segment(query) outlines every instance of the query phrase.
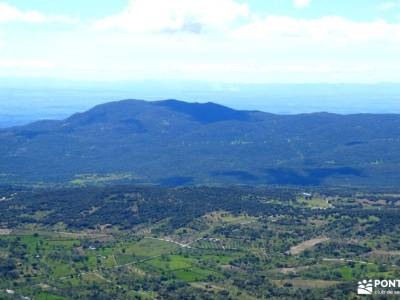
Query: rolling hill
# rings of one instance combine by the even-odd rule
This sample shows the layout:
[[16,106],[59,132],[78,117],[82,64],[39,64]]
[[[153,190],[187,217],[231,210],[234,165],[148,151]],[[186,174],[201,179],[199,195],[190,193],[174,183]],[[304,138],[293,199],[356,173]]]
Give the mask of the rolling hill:
[[266,184],[291,185],[335,185],[358,186],[367,185],[400,186],[400,115],[383,114],[379,115],[369,114],[341,115],[326,113],[318,113],[294,115],[278,115],[255,111],[239,111],[213,103],[190,103],[174,100],[151,102],[139,100],[124,100],[100,105],[82,113],[75,114],[64,120],[46,120],[19,127],[0,130],[0,182],[4,184],[11,182],[65,182],[106,181],[110,180],[157,184],[171,186],[187,184],[235,184],[258,185]]

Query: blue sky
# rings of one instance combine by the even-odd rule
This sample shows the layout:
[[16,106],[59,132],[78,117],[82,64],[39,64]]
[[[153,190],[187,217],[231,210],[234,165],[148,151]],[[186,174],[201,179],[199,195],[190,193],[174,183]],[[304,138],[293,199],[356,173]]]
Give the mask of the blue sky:
[[[243,3],[247,3],[251,9],[256,11],[261,14],[277,14],[298,17],[316,18],[325,15],[339,15],[356,20],[363,20],[370,21],[381,18],[394,22],[399,21],[400,10],[391,9],[379,9],[386,3],[392,3],[396,4],[396,1],[373,0],[355,0],[351,1],[345,0],[315,0],[311,2],[307,9],[297,9],[293,4],[293,0],[249,0],[247,1],[237,1]],[[71,15],[83,18],[97,18],[106,16],[113,13],[117,13],[124,9],[128,4],[130,0],[86,0],[82,1],[76,0],[11,0],[7,1],[0,1],[24,10],[34,10],[42,12],[46,14]]]
[[0,0],[0,77],[54,78],[82,80],[140,80],[145,79],[168,80],[196,80],[222,82],[260,83],[304,83],[315,82],[356,83],[399,82],[400,54],[400,0],[247,0],[112,0]]

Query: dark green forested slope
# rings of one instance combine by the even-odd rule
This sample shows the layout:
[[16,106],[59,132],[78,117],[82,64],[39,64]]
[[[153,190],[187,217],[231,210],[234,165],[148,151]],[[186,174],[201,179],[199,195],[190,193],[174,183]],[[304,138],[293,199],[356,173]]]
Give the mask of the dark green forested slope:
[[102,105],[60,121],[43,121],[20,127],[0,131],[0,182],[29,181],[68,181],[77,179],[76,175],[88,174],[94,178],[124,179],[137,182],[170,185],[193,183],[211,184],[234,183],[254,184],[335,185],[382,185],[395,186],[400,183],[400,115],[341,115],[322,113],[295,115],[276,115],[254,111],[238,111],[212,103],[202,104],[193,104],[172,100],[156,102],[126,100]]

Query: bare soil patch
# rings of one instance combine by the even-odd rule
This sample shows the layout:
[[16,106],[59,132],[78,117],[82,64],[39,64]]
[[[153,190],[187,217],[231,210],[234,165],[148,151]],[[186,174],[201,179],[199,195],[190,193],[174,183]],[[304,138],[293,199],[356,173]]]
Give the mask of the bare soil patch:
[[297,255],[308,249],[310,249],[317,245],[330,240],[330,238],[324,237],[320,237],[312,239],[303,242],[295,246],[291,247],[290,252],[291,255]]

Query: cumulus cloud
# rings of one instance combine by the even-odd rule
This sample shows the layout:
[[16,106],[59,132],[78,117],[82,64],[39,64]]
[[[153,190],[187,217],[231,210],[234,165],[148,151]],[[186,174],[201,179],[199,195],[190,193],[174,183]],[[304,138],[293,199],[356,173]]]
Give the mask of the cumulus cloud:
[[33,69],[51,69],[56,67],[56,65],[48,61],[40,60],[0,60],[0,68],[17,68],[26,69],[24,68]]
[[400,7],[400,2],[386,2],[382,3],[379,7],[380,10],[384,11],[388,11],[393,9],[398,8]]
[[[398,80],[399,63],[397,58],[400,51],[400,24],[382,20],[368,21],[358,21],[338,16],[323,16],[312,19],[273,15],[263,15],[259,12],[250,10],[243,0],[132,0],[127,7],[117,14],[111,15],[93,22],[88,19],[86,25],[99,30],[63,30],[35,35],[35,40],[30,39],[30,32],[38,31],[35,26],[25,26],[26,32],[19,36],[10,31],[5,34],[3,39],[0,31],[0,47],[2,40],[7,41],[1,50],[0,65],[0,75],[51,76],[79,79],[89,78],[110,80],[143,79],[183,79],[240,82],[283,82],[348,81],[369,82]],[[38,12],[22,11],[0,4],[0,22],[21,21],[35,23],[49,22],[63,19]],[[153,33],[183,32],[196,34],[153,34]]]
[[327,16],[316,19],[301,19],[283,16],[269,16],[265,18],[256,20],[239,28],[234,35],[240,38],[249,38],[262,39],[281,38],[299,40],[320,41],[322,40],[335,43],[355,43],[360,42],[383,41],[400,42],[400,24],[392,24],[383,20],[379,20],[372,22],[364,22],[352,21],[342,17],[334,16]]
[[119,14],[107,17],[97,21],[92,25],[96,29],[120,29],[132,32],[175,32],[180,31],[193,32],[197,33],[210,28],[224,28],[225,25],[241,17],[245,17],[249,15],[249,9],[247,4],[241,4],[233,0],[168,0],[131,0],[129,5],[124,11]]
[[0,3],[0,23],[13,22],[22,22],[39,23],[50,22],[70,24],[75,24],[80,21],[77,19],[65,16],[52,16],[46,15],[36,11],[23,11],[16,8],[5,3]]
[[294,3],[295,7],[301,8],[309,6],[311,4],[311,0],[294,0]]

